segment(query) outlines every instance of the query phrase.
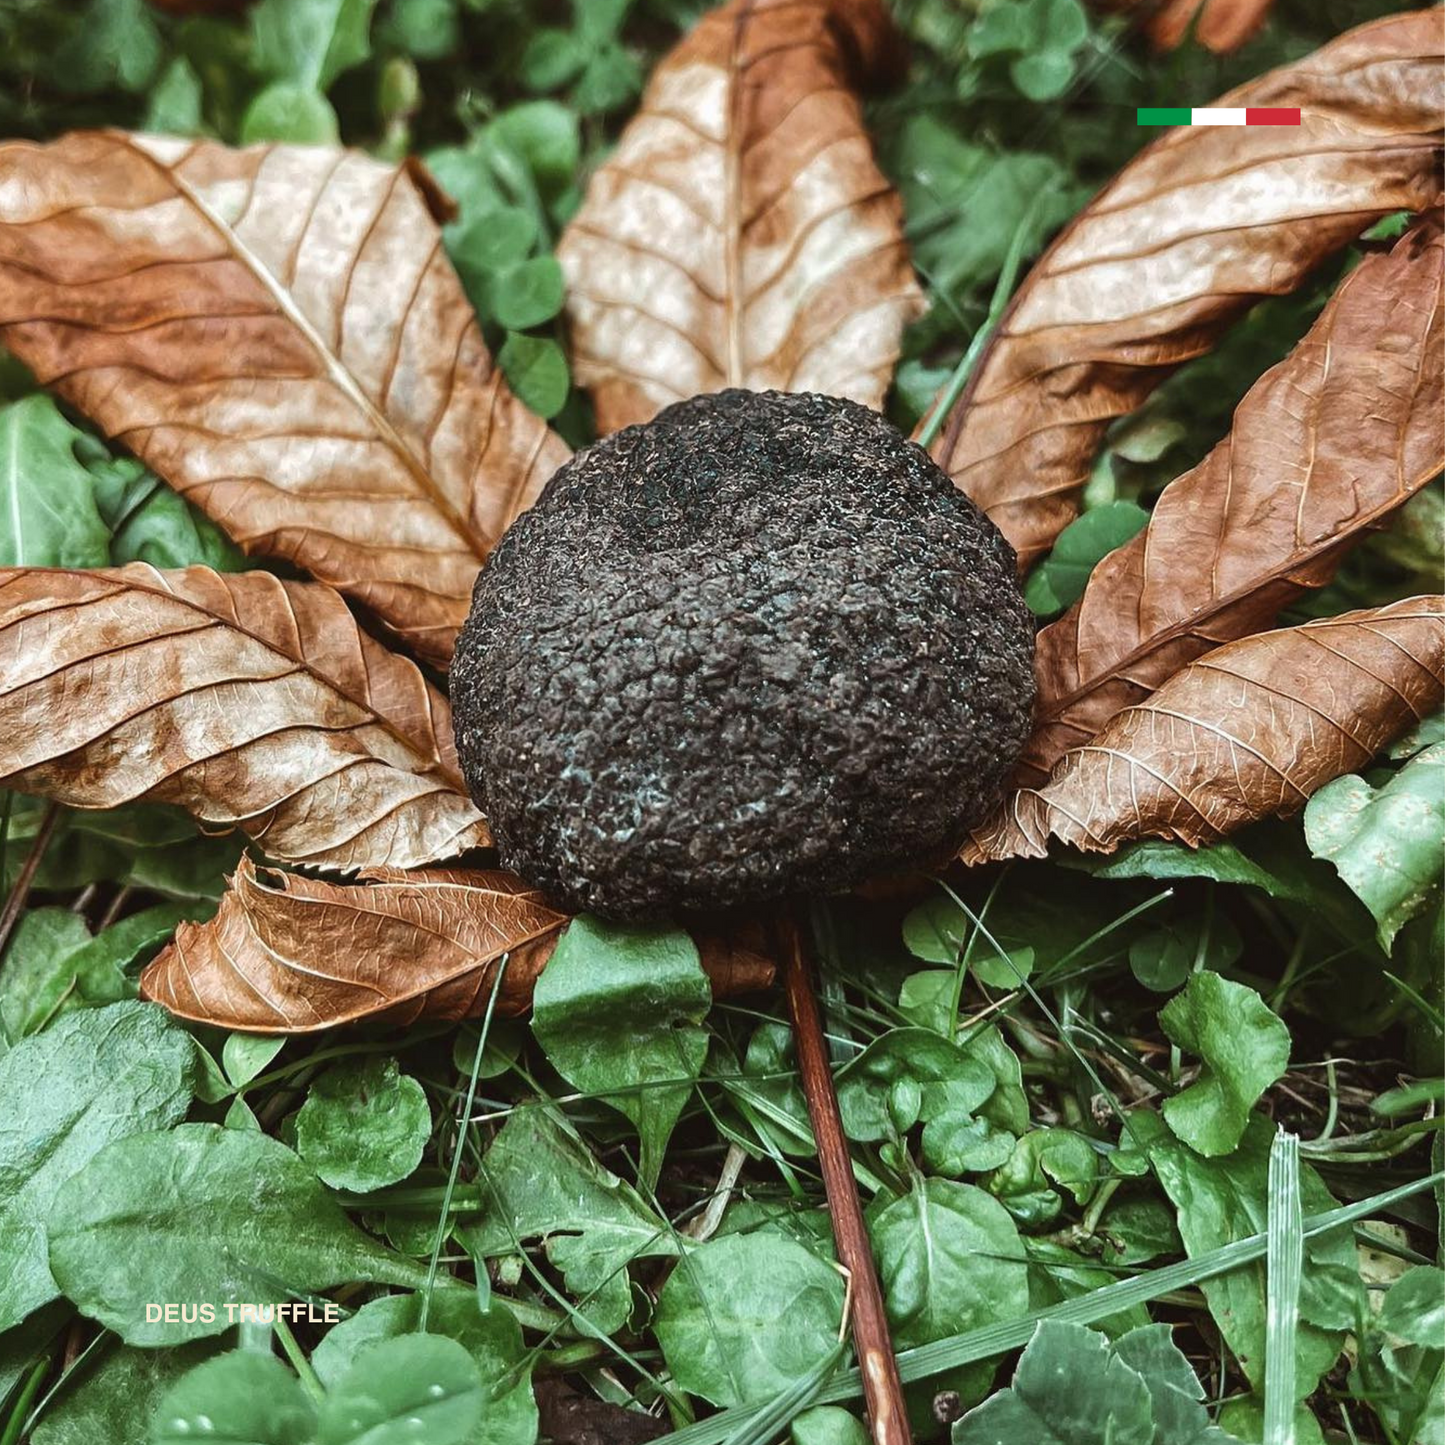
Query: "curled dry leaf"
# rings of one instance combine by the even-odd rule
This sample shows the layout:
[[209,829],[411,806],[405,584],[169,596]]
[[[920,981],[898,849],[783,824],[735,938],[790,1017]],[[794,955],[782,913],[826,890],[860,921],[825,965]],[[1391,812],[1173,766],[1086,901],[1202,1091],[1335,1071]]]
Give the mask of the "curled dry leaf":
[[1110,851],[1126,841],[1155,836],[1199,846],[1261,817],[1297,811],[1323,783],[1365,765],[1392,737],[1440,706],[1445,690],[1445,597],[1428,595],[1228,643],[1178,673],[1146,701],[1120,712],[1093,742],[1064,754],[1045,787],[1016,792],[992,824],[977,831],[961,856],[969,863],[1043,854],[1051,837],[1090,851]]
[[568,279],[568,310],[576,375],[594,394],[598,424],[603,433],[648,419],[667,403],[730,386],[832,393],[881,409],[905,325],[923,305],[902,232],[900,199],[877,168],[855,91],[897,60],[897,40],[882,0],[735,0],[708,14],[655,71],[637,116],[627,127],[611,160],[593,177],[584,205],[567,229],[558,252]]
[[1211,648],[1267,627],[1300,592],[1327,584],[1345,552],[1445,467],[1445,245],[1437,215],[1404,236],[1391,253],[1368,257],[1346,280],[1294,353],[1260,379],[1238,406],[1230,433],[1202,463],[1165,488],[1144,531],[1099,562],[1079,603],[1037,638],[1035,727],[1017,781],[1038,787],[1062,753],[1092,738],[1114,716]]
[[139,562],[121,569],[89,571],[26,569],[0,571],[0,784],[84,808],[110,808],[139,798],[179,804],[209,825],[244,829],[274,858],[342,868],[426,863],[489,841],[486,826],[466,795],[456,762],[448,703],[412,663],[389,652],[361,630],[338,594],[320,584],[285,582],[263,572],[223,575],[201,567],[163,573]]
[[507,390],[443,249],[429,190],[414,171],[341,150],[280,146],[232,150],[217,144],[112,133],[77,133],[48,145],[0,145],[0,340],[49,384],[208,513],[248,551],[282,556],[362,601],[421,654],[443,664],[467,610],[474,574],[500,535],[566,456],[566,447]]
[[1291,291],[1312,267],[1389,211],[1425,209],[1441,195],[1437,152],[1445,103],[1445,38],[1436,12],[1413,12],[1359,27],[1297,63],[1276,70],[1220,98],[1221,106],[1299,106],[1304,113],[1300,127],[1186,127],[1173,130],[1144,150],[1059,236],[1023,282],[933,448],[936,459],[1005,532],[1026,568],[1071,520],[1094,454],[1109,420],[1132,410],[1179,364],[1208,350],[1221,330],[1257,298]]
[[[480,1015],[489,1004],[501,956],[510,955],[497,992],[497,1011],[508,1016],[530,1008],[533,987],[569,917],[550,906],[542,894],[509,872],[456,869],[374,869],[356,886],[258,869],[243,859],[215,919],[203,924],[181,924],[171,945],[146,968],[141,979],[142,994],[184,1018],[237,1030],[298,1034],[362,1021],[400,1026],[425,1019],[451,1020]],[[718,995],[765,987],[772,979],[772,964],[730,939],[712,937],[698,939],[704,966]]]

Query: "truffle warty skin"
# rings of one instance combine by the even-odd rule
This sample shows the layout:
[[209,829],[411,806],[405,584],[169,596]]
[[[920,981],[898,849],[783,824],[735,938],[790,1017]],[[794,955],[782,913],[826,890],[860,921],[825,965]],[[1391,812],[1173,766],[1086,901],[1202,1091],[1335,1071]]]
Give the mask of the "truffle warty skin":
[[535,506],[516,522],[479,576],[450,674],[456,736],[467,784],[491,825],[503,862],[570,909],[632,920],[795,893],[845,890],[871,876],[944,857],[999,800],[1031,725],[1033,630],[1008,543],[930,458],[872,410],[822,395],[727,391],[681,402],[584,450],[558,471]]

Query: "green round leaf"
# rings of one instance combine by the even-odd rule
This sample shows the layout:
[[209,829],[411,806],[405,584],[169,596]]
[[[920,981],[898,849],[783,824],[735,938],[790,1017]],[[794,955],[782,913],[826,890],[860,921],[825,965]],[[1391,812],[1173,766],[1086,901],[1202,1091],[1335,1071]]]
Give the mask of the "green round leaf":
[[149,96],[143,129],[149,132],[194,136],[203,133],[202,109],[203,94],[200,78],[185,57],[176,57],[168,66]]
[[260,92],[247,108],[241,124],[241,139],[244,145],[267,141],[299,144],[336,144],[339,139],[339,124],[335,111],[325,97],[313,90],[283,81],[272,84]]
[[1018,1139],[1007,1162],[986,1180],[989,1191],[1002,1199],[1014,1217],[1031,1226],[1050,1222],[1061,1210],[1063,1202],[1053,1186],[1070,1191],[1076,1203],[1084,1203],[1092,1193],[1098,1172],[1098,1156],[1085,1137],[1063,1127],[1035,1129]]
[[1074,51],[1087,39],[1089,30],[1087,14],[1078,0],[1036,0],[1035,11],[1041,21],[1041,38],[1046,39],[1050,50]]
[[340,73],[364,61],[371,53],[370,27],[376,0],[262,0],[249,11],[254,63],[261,73],[296,82],[314,91],[326,92]]
[[943,1111],[973,1113],[993,1094],[997,1081],[991,1068],[958,1045],[927,1029],[905,1028],[890,1031],[871,1042],[838,1076],[838,1095],[843,1124],[849,1138],[862,1142],[881,1140],[900,1127],[898,1118],[913,1113],[904,1129],[920,1117],[928,1119]]
[[559,28],[541,27],[533,33],[522,54],[519,71],[521,81],[527,88],[536,92],[554,91],[566,84],[581,70],[587,58],[581,43],[571,32]]
[[402,1180],[417,1168],[431,1132],[431,1115],[423,1088],[414,1078],[401,1074],[395,1058],[372,1055],[334,1065],[314,1081],[296,1118],[297,1149],[322,1179],[334,1187],[358,1193],[379,1189]]
[[560,347],[551,338],[536,338],[513,332],[509,333],[497,358],[510,386],[522,402],[543,419],[554,417],[566,401],[570,380],[566,359]]
[[1070,53],[1062,50],[1049,50],[1019,57],[1010,65],[1010,76],[1021,93],[1031,101],[1044,102],[1058,98],[1066,91],[1074,75],[1074,63]]
[[542,188],[554,192],[566,186],[574,177],[580,161],[580,139],[577,117],[566,107],[551,100],[539,100],[514,106],[501,113],[488,127],[488,135],[518,154]]
[[1030,976],[1035,964],[1035,950],[1006,936],[995,918],[984,919],[988,933],[1003,947],[1006,956],[1002,957],[989,939],[981,934],[976,935],[973,921],[948,894],[938,893],[913,909],[904,919],[903,940],[910,952],[926,961],[956,966],[967,951],[968,968],[979,981],[993,988],[1013,989]]
[[993,55],[1026,50],[1033,41],[1026,3],[993,4],[982,11],[969,30],[967,42],[968,53],[974,58],[981,59]]
[[[434,1293],[428,1315],[427,1331],[453,1339],[466,1349],[479,1370],[485,1405],[479,1422],[467,1438],[467,1445],[531,1445],[537,1436],[538,1414],[532,1392],[529,1354],[514,1316],[501,1303],[483,1310],[474,1291],[450,1290]],[[311,1362],[324,1385],[336,1386],[366,1348],[377,1341],[417,1332],[422,1298],[419,1294],[394,1294],[370,1301],[350,1318],[332,1327],[313,1353]]]
[[552,256],[540,256],[513,265],[495,277],[490,290],[492,316],[502,325],[514,331],[540,326],[557,315],[562,306],[565,286],[561,266]]
[[1445,1336],[1445,1272],[1430,1266],[1415,1266],[1405,1272],[1389,1289],[1378,1317],[1378,1327],[1388,1334],[1412,1344],[1438,1350]]
[[[1153,1445],[1155,1437],[1151,1394],[1142,1376],[1114,1354],[1104,1334],[1070,1323],[1043,1321],[1020,1361],[1012,1385],[960,1420],[952,1433],[955,1445]],[[1170,1437],[1170,1445],[1188,1445],[1185,1437]]]
[[1130,943],[1129,964],[1135,978],[1147,988],[1157,992],[1171,992],[1183,985],[1192,972],[1202,968],[1217,972],[1230,966],[1242,953],[1243,945],[1236,928],[1225,915],[1219,914],[1212,917],[1194,916],[1180,918],[1141,935]]
[[483,1174],[490,1204],[477,1221],[458,1230],[470,1252],[479,1259],[514,1255],[517,1241],[544,1238],[548,1261],[561,1272],[567,1290],[584,1301],[583,1314],[600,1329],[611,1332],[625,1320],[632,1304],[627,1265],[636,1258],[676,1254],[675,1238],[668,1226],[631,1187],[606,1169],[565,1120],[547,1105],[523,1106],[514,1110],[486,1153]]
[[928,1179],[875,1215],[870,1222],[870,1234],[879,1266],[896,1346],[905,1349],[1021,1314],[1028,1309],[1027,1267],[1016,1227],[1000,1203],[979,1188],[940,1179]]
[[316,1416],[296,1377],[274,1356],[248,1351],[235,1351],[208,1361],[192,1369],[165,1394],[156,1409],[149,1439],[152,1445],[192,1445],[205,1440],[225,1441],[225,1445],[294,1445],[309,1438]]
[[683,1389],[720,1406],[769,1400],[817,1367],[836,1347],[844,1300],[843,1281],[837,1272],[816,1255],[780,1233],[767,1230],[715,1239],[693,1250],[676,1267],[659,1296],[654,1329],[672,1374]]
[[531,212],[519,207],[498,205],[486,208],[473,217],[465,216],[463,226],[449,246],[449,254],[465,278],[470,273],[484,275],[505,270],[526,258],[537,238],[537,223]]
[[460,39],[457,11],[457,0],[391,0],[387,19],[389,32],[409,54],[421,60],[442,60],[455,49]]
[[[215,1342],[206,1341],[179,1348],[164,1350],[142,1350],[123,1345],[105,1350],[94,1364],[75,1373],[53,1403],[48,1405],[30,1437],[30,1445],[88,1445],[148,1441],[156,1408],[167,1391],[195,1366],[215,1353]],[[0,1390],[5,1389],[8,1375],[0,1368]],[[32,1327],[29,1321],[20,1328],[28,1333]],[[41,1342],[33,1339],[33,1347],[41,1349]]]
[[792,1420],[791,1431],[793,1445],[869,1445],[870,1437],[866,1427],[856,1415],[841,1407],[824,1405],[805,1410]]
[[629,102],[641,89],[643,77],[637,60],[619,44],[609,43],[602,46],[588,61],[572,93],[572,102],[583,115],[596,115],[614,111]]
[[380,1341],[360,1351],[355,1363],[328,1393],[322,1407],[316,1437],[317,1445],[458,1445],[470,1439],[483,1414],[484,1394],[478,1368],[462,1345],[438,1334],[410,1334]]

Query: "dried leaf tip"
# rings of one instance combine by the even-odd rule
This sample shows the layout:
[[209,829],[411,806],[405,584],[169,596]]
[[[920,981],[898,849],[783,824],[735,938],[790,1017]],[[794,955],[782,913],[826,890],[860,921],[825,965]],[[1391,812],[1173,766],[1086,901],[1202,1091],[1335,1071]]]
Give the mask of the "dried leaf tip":
[[566,230],[558,254],[568,278],[568,307],[576,375],[593,393],[602,432],[647,420],[668,403],[729,387],[826,392],[881,409],[905,326],[923,307],[902,230],[901,202],[875,163],[856,88],[891,72],[900,43],[881,0],[735,0],[709,13],[655,70],[638,114],[628,125],[611,160],[593,177],[584,205]]

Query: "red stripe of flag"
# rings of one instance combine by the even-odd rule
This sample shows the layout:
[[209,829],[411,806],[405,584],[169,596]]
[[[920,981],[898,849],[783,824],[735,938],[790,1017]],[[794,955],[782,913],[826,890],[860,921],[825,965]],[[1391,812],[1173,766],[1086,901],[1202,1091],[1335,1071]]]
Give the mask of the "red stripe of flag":
[[1247,107],[1246,112],[1246,125],[1298,125],[1302,122],[1300,108],[1265,107]]

